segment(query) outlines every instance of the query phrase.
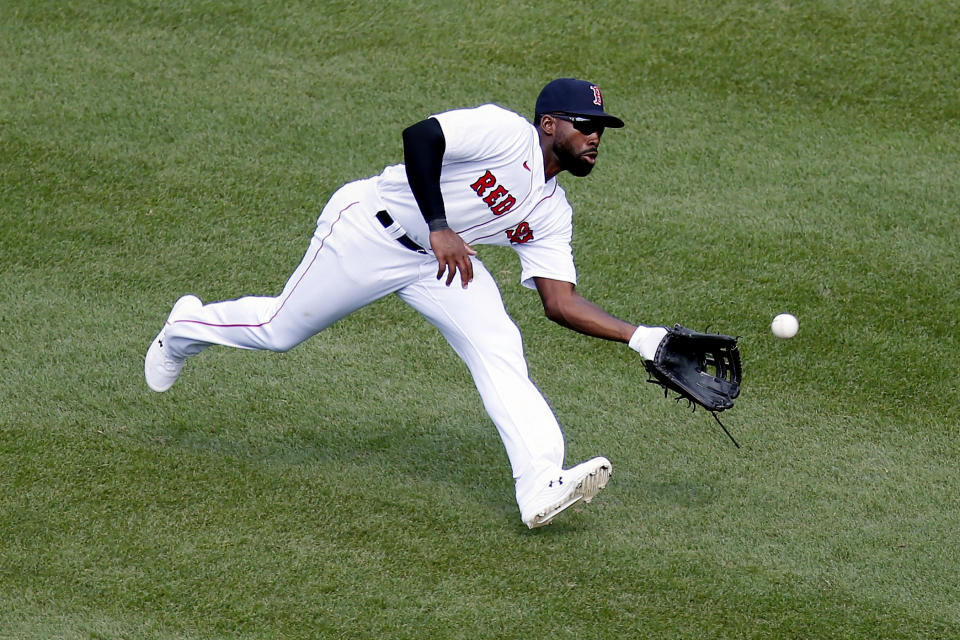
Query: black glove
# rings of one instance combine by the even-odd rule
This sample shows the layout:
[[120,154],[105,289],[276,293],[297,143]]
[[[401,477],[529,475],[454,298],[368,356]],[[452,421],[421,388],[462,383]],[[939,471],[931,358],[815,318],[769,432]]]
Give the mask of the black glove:
[[663,386],[666,395],[671,391],[675,392],[683,399],[704,407],[712,413],[721,412],[732,407],[739,394],[742,376],[740,356],[736,338],[720,334],[710,334],[693,331],[678,324],[667,329],[667,333],[661,341],[653,359],[644,361],[644,366],[652,377],[651,382]]

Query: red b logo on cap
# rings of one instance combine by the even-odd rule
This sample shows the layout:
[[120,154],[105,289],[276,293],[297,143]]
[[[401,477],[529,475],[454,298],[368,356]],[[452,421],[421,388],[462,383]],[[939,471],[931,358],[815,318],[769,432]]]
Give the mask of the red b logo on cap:
[[603,102],[602,101],[602,96],[600,91],[597,86],[590,86],[594,94],[594,98],[593,103],[598,106],[602,106]]

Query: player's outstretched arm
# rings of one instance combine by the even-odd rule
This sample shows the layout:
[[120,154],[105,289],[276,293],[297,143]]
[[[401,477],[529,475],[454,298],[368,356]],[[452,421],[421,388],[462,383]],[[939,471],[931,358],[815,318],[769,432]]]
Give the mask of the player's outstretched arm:
[[636,330],[636,326],[614,317],[598,306],[582,297],[576,290],[573,283],[538,277],[534,279],[546,316],[551,320],[563,326],[583,334],[603,339],[627,343]]
[[534,278],[547,317],[560,325],[589,336],[626,343],[646,360],[652,359],[661,340],[667,332],[664,327],[656,326],[634,325],[614,317],[601,308],[579,295],[572,283],[544,278]]

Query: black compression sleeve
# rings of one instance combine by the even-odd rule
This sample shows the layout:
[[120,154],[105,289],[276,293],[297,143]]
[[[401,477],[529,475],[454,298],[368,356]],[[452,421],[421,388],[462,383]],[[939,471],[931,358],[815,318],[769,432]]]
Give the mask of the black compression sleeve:
[[448,229],[440,184],[441,165],[445,148],[445,139],[439,122],[433,118],[428,118],[409,127],[403,131],[404,161],[408,181],[422,214],[431,231]]

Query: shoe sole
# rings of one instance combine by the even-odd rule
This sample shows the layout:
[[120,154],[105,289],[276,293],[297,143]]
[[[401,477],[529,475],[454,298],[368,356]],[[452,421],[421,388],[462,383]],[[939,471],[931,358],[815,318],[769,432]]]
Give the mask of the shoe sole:
[[570,507],[580,502],[589,503],[606,485],[611,475],[612,467],[608,462],[603,464],[583,478],[569,494],[550,507],[537,514],[527,525],[530,529],[541,527],[548,524],[558,515]]

